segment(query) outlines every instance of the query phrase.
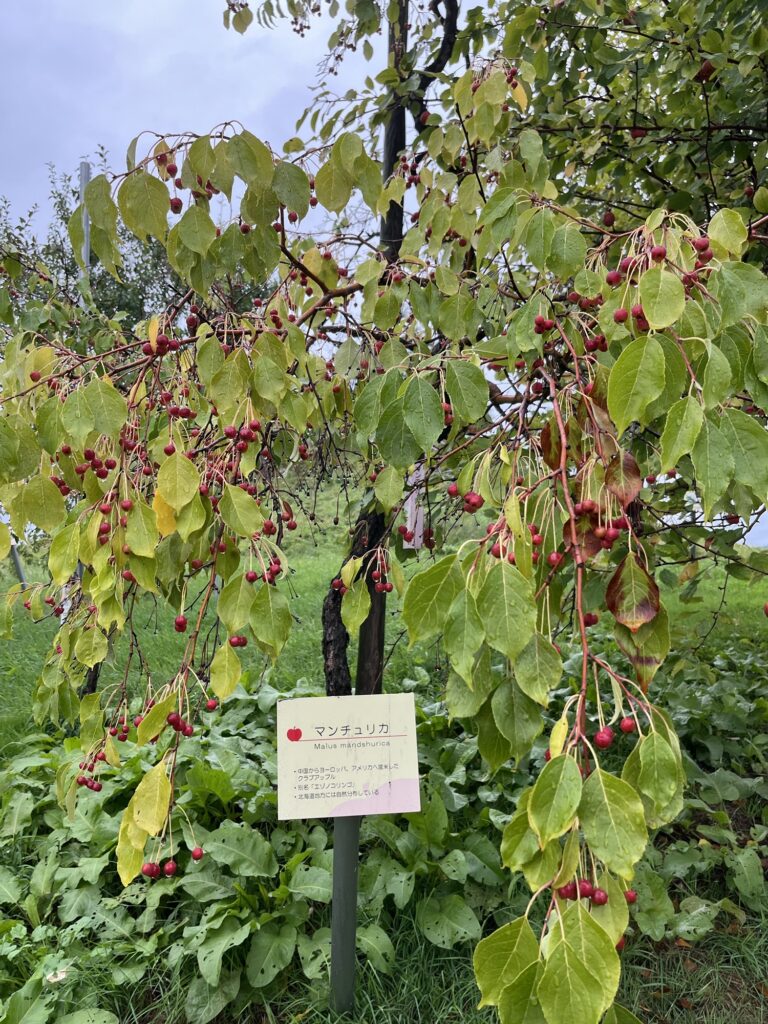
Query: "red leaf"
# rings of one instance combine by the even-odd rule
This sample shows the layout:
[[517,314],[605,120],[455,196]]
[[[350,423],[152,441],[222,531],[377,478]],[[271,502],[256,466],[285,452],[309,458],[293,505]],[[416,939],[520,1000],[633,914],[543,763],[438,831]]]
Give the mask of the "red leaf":
[[642,485],[642,479],[639,467],[635,459],[629,452],[621,451],[611,459],[605,473],[605,482],[608,489],[618,500],[624,508],[639,495]]
[[659,588],[638,559],[629,553],[620,564],[609,583],[606,592],[606,600],[607,606],[617,621],[634,633],[644,624],[653,620],[659,611],[660,603]]

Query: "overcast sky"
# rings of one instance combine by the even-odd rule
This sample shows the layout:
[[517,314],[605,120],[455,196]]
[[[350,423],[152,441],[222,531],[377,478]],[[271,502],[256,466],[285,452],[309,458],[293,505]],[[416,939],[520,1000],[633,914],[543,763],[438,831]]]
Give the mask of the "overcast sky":
[[[223,0],[36,0],[29,3],[4,3],[0,50],[6,86],[0,108],[0,195],[8,196],[17,215],[36,204],[46,208],[48,162],[53,162],[59,170],[75,171],[81,158],[92,157],[99,143],[109,148],[112,166],[122,171],[128,143],[142,130],[206,132],[221,121],[235,119],[279,150],[294,133],[295,120],[312,99],[310,91],[328,34],[328,21],[316,24],[303,40],[284,22],[276,30],[263,30],[254,22],[244,37],[222,26]],[[359,56],[346,62],[338,83],[342,91],[353,78],[360,84],[368,68]],[[41,210],[40,227],[48,219]]]

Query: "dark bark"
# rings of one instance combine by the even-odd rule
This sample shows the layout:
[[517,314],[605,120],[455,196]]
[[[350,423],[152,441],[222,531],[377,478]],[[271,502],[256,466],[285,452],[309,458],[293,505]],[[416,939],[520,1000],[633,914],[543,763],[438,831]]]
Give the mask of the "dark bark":
[[343,696],[352,694],[351,676],[347,660],[347,651],[349,640],[349,635],[341,619],[341,594],[330,587],[323,603],[322,617],[323,635],[322,641],[326,694],[330,696]]
[[[417,132],[422,130],[421,115],[427,108],[424,99],[426,92],[434,78],[444,70],[451,56],[457,38],[459,6],[458,0],[443,0],[445,11],[445,16],[442,20],[443,32],[439,49],[435,57],[420,74],[418,94],[420,101],[419,109],[414,114]],[[430,8],[437,16],[440,0],[435,0],[430,4]]]
[[100,663],[88,669],[80,694],[81,698],[85,696],[96,692],[100,671],[101,665]]
[[[359,638],[355,693],[360,694],[382,693],[384,657],[386,593],[375,591],[375,584],[370,574],[375,565],[369,564],[366,574],[366,582],[371,600],[370,612],[360,629]],[[366,541],[364,550],[369,551],[378,547],[383,538],[386,524],[384,515],[380,513],[370,513],[357,522],[361,537]]]
[[[382,162],[382,175],[385,183],[390,177],[406,144],[406,110],[402,97],[393,94],[384,132]],[[402,204],[391,202],[387,213],[382,217],[380,231],[380,245],[389,263],[396,259],[402,244],[404,217]],[[402,59],[407,47],[407,31],[409,8],[408,0],[399,0],[399,16],[397,22],[389,25],[388,52],[392,59],[392,65],[396,71],[400,71]]]

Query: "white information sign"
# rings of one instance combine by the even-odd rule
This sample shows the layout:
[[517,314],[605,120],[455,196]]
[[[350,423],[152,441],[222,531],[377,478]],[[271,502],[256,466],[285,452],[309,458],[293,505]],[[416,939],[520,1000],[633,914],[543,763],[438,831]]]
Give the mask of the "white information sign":
[[420,800],[414,695],[407,693],[356,696],[285,699],[277,703],[278,801],[278,818],[282,820],[383,814],[420,811]]

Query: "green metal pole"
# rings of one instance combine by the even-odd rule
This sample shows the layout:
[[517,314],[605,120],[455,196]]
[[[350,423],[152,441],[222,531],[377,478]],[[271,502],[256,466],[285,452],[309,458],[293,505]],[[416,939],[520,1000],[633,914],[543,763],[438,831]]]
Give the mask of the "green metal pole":
[[334,819],[334,845],[331,938],[331,1009],[340,1014],[347,1014],[353,1012],[355,993],[357,896],[361,817],[340,817]]

